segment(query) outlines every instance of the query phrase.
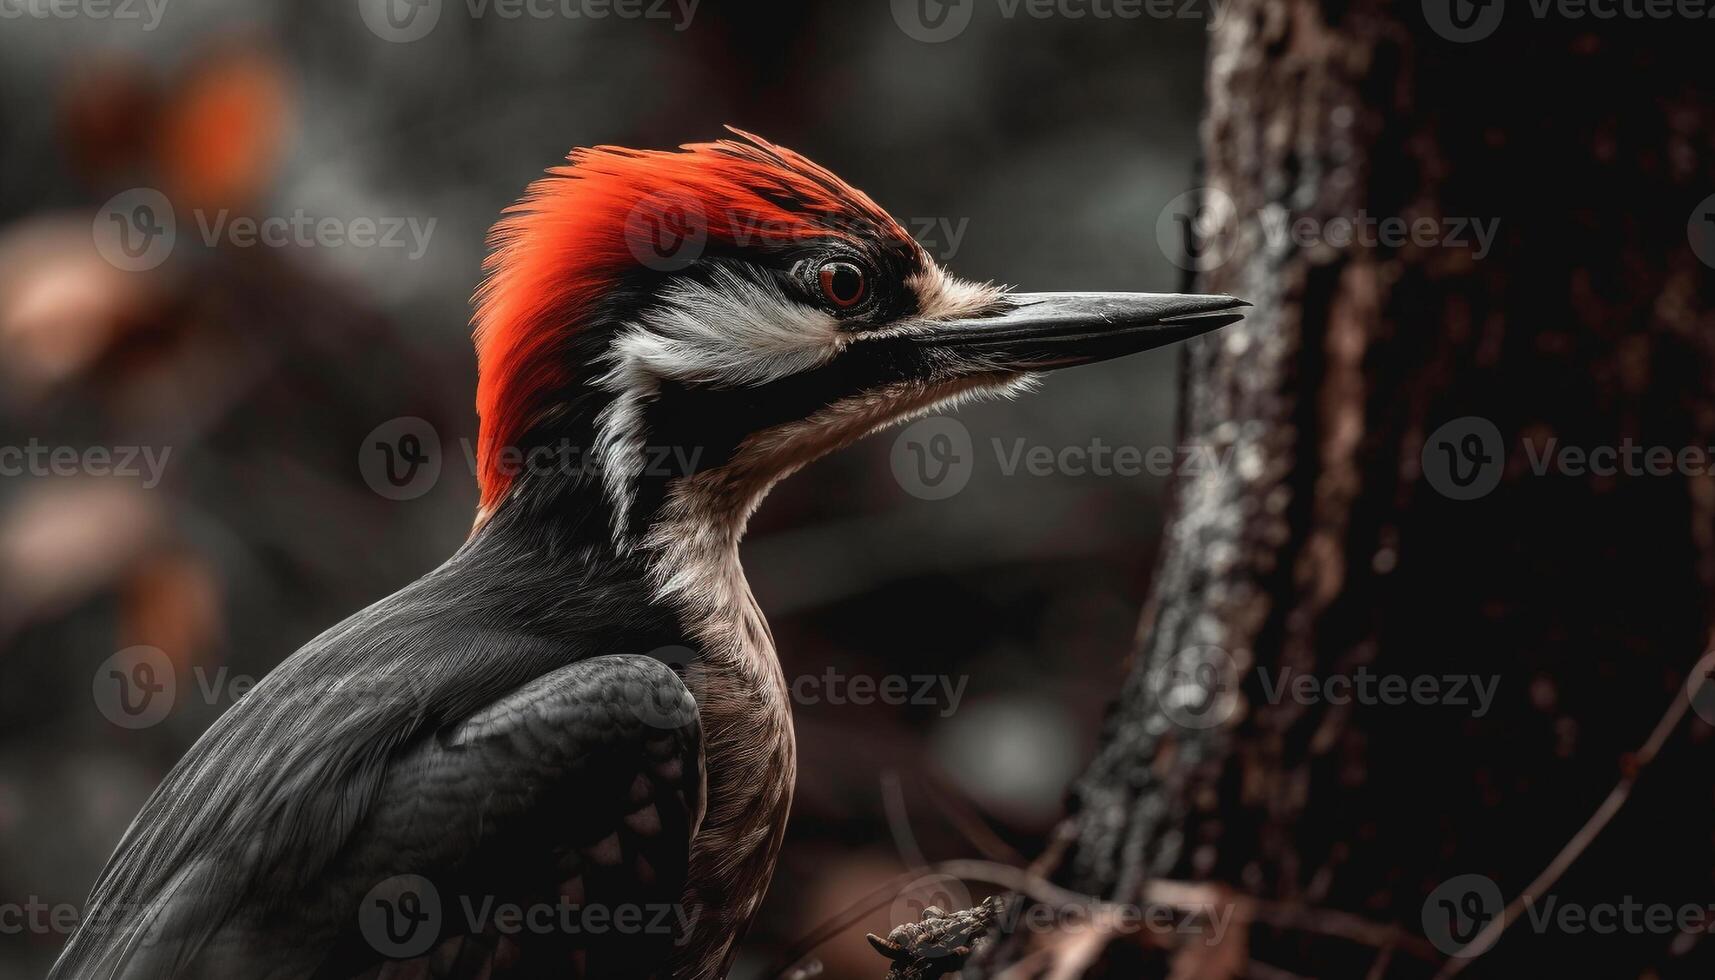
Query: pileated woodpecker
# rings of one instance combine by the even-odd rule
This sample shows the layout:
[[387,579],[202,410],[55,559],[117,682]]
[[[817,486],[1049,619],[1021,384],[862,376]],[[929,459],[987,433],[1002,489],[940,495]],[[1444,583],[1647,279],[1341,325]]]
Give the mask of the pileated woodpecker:
[[[124,834],[52,976],[61,980],[569,976],[721,977],[771,878],[793,790],[796,755],[786,686],[767,625],[739,567],[737,545],[752,511],[772,484],[816,458],[886,425],[969,396],[1018,392],[1038,372],[1153,348],[1236,321],[1243,302],[1220,295],[1017,293],[952,278],[870,198],[798,154],[735,130],[738,138],[668,150],[581,149],[537,182],[497,225],[477,308],[480,513],[468,541],[438,569],[311,640],[220,717],[177,764]],[[529,466],[533,449],[567,445],[589,449],[589,467]]]

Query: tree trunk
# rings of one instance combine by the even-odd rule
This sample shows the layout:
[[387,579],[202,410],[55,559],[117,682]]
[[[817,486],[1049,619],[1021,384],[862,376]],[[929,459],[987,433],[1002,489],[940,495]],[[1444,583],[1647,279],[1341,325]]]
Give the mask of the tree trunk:
[[[1715,314],[1715,233],[1715,148],[1709,20],[1577,20],[1515,2],[1491,37],[1450,41],[1445,2],[1235,0],[1212,32],[1199,287],[1255,302],[1249,320],[1189,345],[1182,437],[1215,448],[1228,465],[1182,480],[1128,677],[1094,762],[1072,791],[1072,813],[1048,876],[1078,891],[1132,904],[1155,879],[1222,883],[1274,910],[1203,956],[1204,936],[1178,934],[1177,953],[1123,931],[1099,946],[1110,975],[1259,976],[1406,977],[1463,969],[1466,976],[1710,976],[1715,957],[1715,809],[1714,696],[1664,727],[1665,746],[1614,817],[1481,956],[1452,952],[1535,880],[1596,813],[1672,705],[1685,709],[1687,678],[1709,645],[1715,569]],[[1401,942],[1328,935],[1332,911],[1401,930]],[[1015,931],[998,949],[1006,961],[1065,938]],[[1405,221],[1404,243],[1376,224],[1348,242],[1341,218]]]

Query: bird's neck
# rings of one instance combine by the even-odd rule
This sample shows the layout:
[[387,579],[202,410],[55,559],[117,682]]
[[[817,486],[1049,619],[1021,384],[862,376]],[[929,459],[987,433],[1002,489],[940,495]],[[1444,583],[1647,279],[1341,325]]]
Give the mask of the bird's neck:
[[498,505],[480,514],[471,542],[484,544],[485,550],[508,549],[540,554],[582,576],[592,570],[647,578],[652,595],[708,613],[711,605],[730,604],[746,595],[737,549],[759,491],[757,487],[736,485],[720,471],[684,473],[680,464],[654,460],[674,452],[651,448],[647,471],[618,492],[607,478],[600,460],[585,456],[569,439],[549,439],[517,453],[528,461]]
[[595,480],[520,486],[478,531],[496,552],[527,556],[541,555],[576,566],[560,577],[569,584],[593,572],[631,577],[661,620],[670,620],[693,654],[683,666],[686,681],[697,700],[705,738],[707,784],[706,813],[693,850],[683,902],[699,916],[680,951],[675,974],[698,978],[719,977],[731,963],[734,941],[759,906],[778,855],[795,781],[796,755],[786,682],[765,620],[753,598],[739,561],[738,547],[747,517],[765,486],[733,478],[730,471],[711,471],[666,487],[637,538],[615,541],[612,502]]

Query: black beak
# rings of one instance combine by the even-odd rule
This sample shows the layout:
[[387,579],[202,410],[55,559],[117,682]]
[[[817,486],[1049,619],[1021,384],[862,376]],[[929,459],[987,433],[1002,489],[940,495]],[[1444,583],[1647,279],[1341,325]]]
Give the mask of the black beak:
[[1040,371],[1095,362],[1160,347],[1217,329],[1242,319],[1248,303],[1230,296],[1132,293],[1020,293],[1007,296],[1008,309],[993,315],[948,322],[911,335],[913,342],[932,346],[959,359],[967,369],[1021,371]]

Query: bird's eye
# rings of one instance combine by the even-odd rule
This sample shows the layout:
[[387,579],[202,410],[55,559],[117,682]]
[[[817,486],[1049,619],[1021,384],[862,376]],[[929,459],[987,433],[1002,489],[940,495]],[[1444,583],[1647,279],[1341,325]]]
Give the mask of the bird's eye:
[[844,261],[831,261],[822,265],[817,272],[821,293],[829,303],[840,309],[849,309],[859,304],[866,296],[867,284],[864,272],[855,264]]

